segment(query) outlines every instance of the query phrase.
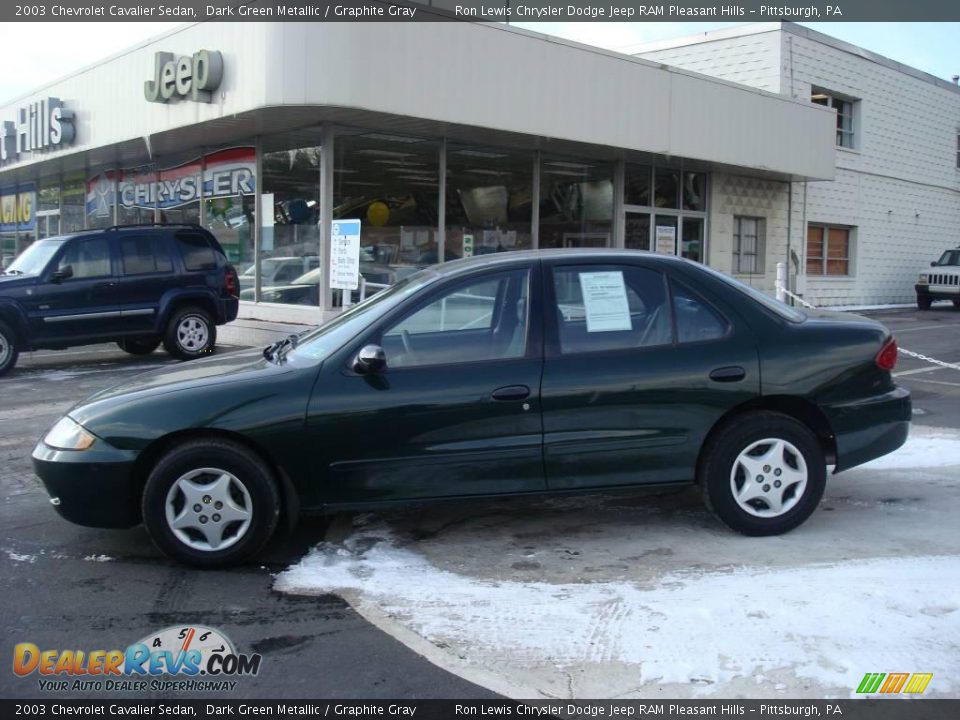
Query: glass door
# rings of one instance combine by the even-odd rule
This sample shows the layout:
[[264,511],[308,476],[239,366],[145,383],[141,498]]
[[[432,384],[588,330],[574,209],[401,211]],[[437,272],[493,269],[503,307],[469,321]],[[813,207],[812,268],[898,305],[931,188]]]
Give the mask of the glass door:
[[56,236],[60,234],[60,212],[58,208],[55,210],[43,210],[37,212],[37,238],[40,239]]

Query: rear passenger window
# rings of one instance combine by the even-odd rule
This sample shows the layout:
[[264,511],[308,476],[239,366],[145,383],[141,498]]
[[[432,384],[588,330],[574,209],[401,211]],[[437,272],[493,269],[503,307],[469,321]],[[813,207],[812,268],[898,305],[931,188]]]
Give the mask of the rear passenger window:
[[124,275],[132,275],[165,272],[170,272],[173,268],[167,244],[161,237],[147,237],[127,237],[120,240],[120,249],[123,271]]
[[198,271],[212,269],[217,266],[216,255],[207,238],[201,235],[186,233],[177,233],[176,242],[187,271]]
[[707,341],[719,338],[726,334],[727,328],[727,322],[703,301],[683,286],[672,282],[671,287],[678,339],[679,343],[686,343]]
[[554,283],[560,347],[562,354],[572,354],[655,346],[671,344],[673,340],[670,311],[667,301],[665,280],[661,273],[644,268],[627,266],[577,266],[555,268]]

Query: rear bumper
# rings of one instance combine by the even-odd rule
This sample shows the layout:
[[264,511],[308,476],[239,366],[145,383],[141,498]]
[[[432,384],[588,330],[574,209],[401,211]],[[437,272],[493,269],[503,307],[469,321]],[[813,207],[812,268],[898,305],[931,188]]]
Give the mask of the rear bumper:
[[823,408],[834,431],[837,449],[837,458],[835,472],[846,470],[894,451],[904,443],[908,435],[912,411],[912,406],[909,391],[903,388],[897,387],[891,391],[882,395],[843,404],[830,406]]
[[239,297],[229,297],[227,298],[221,298],[219,302],[220,310],[220,316],[216,324],[225,324],[233,321],[237,318],[239,306]]
[[96,448],[102,441],[89,450],[81,452],[56,450],[47,446],[41,440],[34,449],[32,459],[34,470],[43,483],[57,512],[71,522],[85,526],[104,528],[125,528],[137,525],[141,522],[140,503],[140,489],[132,477],[133,457],[124,452],[108,448]]

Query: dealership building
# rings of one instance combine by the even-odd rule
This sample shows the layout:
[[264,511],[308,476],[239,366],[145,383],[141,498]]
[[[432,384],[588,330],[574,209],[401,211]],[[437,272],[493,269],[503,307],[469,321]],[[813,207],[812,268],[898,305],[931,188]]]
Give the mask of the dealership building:
[[[10,257],[38,238],[98,227],[154,222],[198,222],[216,235],[245,278],[241,316],[291,322],[315,322],[333,309],[328,266],[336,220],[361,220],[361,272],[369,283],[390,284],[421,266],[469,255],[538,247],[625,247],[682,255],[772,292],[776,263],[788,263],[791,285],[818,302],[841,304],[908,300],[914,272],[959,237],[960,94],[955,86],[787,23],[737,30],[641,51],[642,57],[611,52],[497,24],[449,23],[210,23],[185,25],[0,107],[0,253]],[[285,293],[293,285],[310,291]]]

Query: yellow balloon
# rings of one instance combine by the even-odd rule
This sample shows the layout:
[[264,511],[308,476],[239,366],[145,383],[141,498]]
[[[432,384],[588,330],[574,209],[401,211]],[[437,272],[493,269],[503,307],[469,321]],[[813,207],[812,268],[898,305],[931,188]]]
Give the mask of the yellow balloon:
[[369,205],[366,213],[367,219],[373,226],[383,226],[389,219],[390,212],[388,207],[383,201],[375,201]]

